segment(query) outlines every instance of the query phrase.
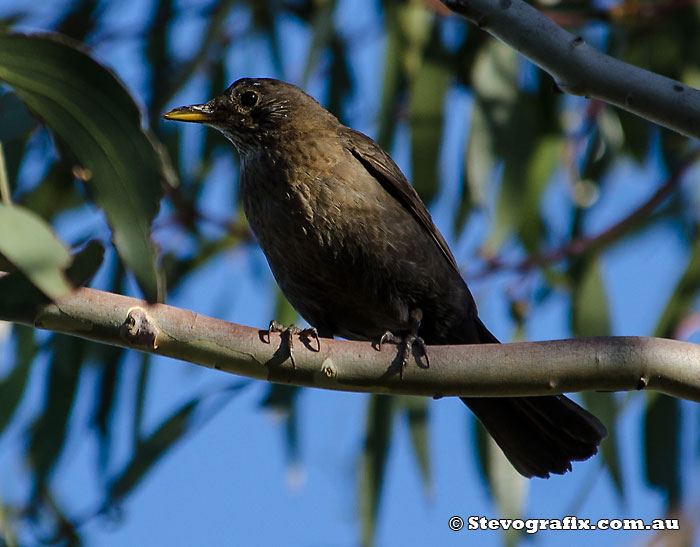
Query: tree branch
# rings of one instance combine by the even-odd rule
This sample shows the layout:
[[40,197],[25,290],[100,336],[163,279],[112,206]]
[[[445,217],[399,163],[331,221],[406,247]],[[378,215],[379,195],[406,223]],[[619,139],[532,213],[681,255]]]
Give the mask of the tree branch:
[[149,305],[141,300],[82,287],[38,311],[12,315],[0,313],[0,319],[12,321],[105,343],[171,357],[251,378],[311,387],[347,391],[422,395],[435,397],[459,395],[476,396],[539,395],[588,390],[615,391],[649,389],[700,402],[700,346],[684,342],[655,338],[617,337],[487,345],[429,347],[430,367],[426,368],[422,358],[409,364],[401,381],[396,366],[397,351],[388,345],[380,352],[366,342],[322,340],[320,351],[313,351],[307,341],[295,342],[296,369],[292,368],[280,336],[274,333],[267,342],[267,331],[237,325],[166,305]]
[[586,44],[580,36],[575,36],[563,29],[539,11],[522,0],[440,0],[449,8],[515,49],[553,77],[561,90],[571,94],[600,99],[690,137],[700,138],[700,91],[668,78],[615,59]]

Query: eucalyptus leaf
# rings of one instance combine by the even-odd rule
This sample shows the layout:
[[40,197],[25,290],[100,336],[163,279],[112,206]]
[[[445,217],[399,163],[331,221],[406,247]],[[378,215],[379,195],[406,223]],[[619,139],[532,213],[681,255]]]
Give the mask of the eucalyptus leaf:
[[69,292],[71,288],[64,272],[71,262],[70,252],[57,238],[48,224],[32,212],[20,206],[0,204],[0,253],[25,275],[34,285],[50,298],[55,299]]
[[81,48],[64,37],[57,35],[28,35],[0,33],[0,79],[8,83],[18,95],[46,124],[58,138],[69,155],[76,158],[78,165],[73,169],[85,183],[95,202],[104,210],[113,232],[114,243],[121,258],[133,271],[146,297],[152,301],[157,299],[158,278],[155,265],[155,250],[150,240],[150,224],[157,210],[162,193],[159,182],[162,178],[161,160],[153,145],[151,137],[142,129],[138,107],[114,75],[95,61]]

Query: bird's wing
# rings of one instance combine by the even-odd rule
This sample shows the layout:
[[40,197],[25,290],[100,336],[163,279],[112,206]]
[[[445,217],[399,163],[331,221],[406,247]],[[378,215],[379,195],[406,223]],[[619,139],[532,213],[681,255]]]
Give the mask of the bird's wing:
[[339,136],[346,147],[362,164],[383,187],[391,195],[401,203],[419,222],[432,237],[439,247],[446,258],[454,268],[458,269],[455,259],[442,235],[438,230],[425,206],[412,186],[392,159],[380,146],[367,136],[355,130],[343,126],[339,131]]

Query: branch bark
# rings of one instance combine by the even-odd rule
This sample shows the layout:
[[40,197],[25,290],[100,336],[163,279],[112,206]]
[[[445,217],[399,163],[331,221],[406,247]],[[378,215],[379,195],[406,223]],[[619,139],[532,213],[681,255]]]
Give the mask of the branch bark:
[[586,44],[580,36],[575,36],[560,27],[546,16],[522,0],[440,0],[449,8],[515,49],[553,77],[558,87],[564,92],[602,100],[636,114],[687,136],[700,138],[700,91],[676,81],[615,59]]
[[323,339],[319,351],[312,351],[312,344],[302,340],[295,343],[296,370],[292,368],[287,351],[278,334],[272,334],[269,343],[267,331],[233,324],[167,305],[150,305],[142,300],[81,287],[68,295],[36,311],[12,316],[0,312],[0,318],[91,340],[171,357],[231,373],[274,382],[345,391],[441,396],[514,396],[541,395],[588,390],[615,391],[649,389],[700,402],[700,346],[684,342],[655,338],[617,337],[469,346],[429,346],[430,367],[426,368],[423,358],[410,362],[401,381],[398,374],[395,348],[386,345],[380,352],[367,342],[352,342]]

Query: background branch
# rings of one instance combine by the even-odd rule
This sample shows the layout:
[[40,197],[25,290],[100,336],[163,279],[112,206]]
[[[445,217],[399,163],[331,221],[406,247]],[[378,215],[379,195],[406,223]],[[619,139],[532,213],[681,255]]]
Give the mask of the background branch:
[[96,341],[171,357],[247,377],[281,383],[346,391],[423,395],[436,397],[457,395],[476,396],[536,395],[589,390],[613,391],[649,389],[700,402],[700,347],[694,344],[657,338],[629,337],[610,337],[492,345],[458,346],[430,346],[431,366],[426,368],[424,362],[410,362],[401,381],[394,361],[397,353],[389,346],[380,352],[366,342],[322,340],[320,352],[313,351],[303,339],[295,344],[296,369],[292,369],[286,349],[276,333],[268,343],[267,331],[237,325],[166,305],[149,305],[141,300],[86,288],[81,288],[30,315],[0,318]]
[[521,0],[441,0],[446,6],[513,48],[551,75],[560,89],[570,94],[600,99],[688,136],[700,138],[700,91],[674,80],[629,64],[609,56],[590,46],[580,37],[567,32],[538,10]]

